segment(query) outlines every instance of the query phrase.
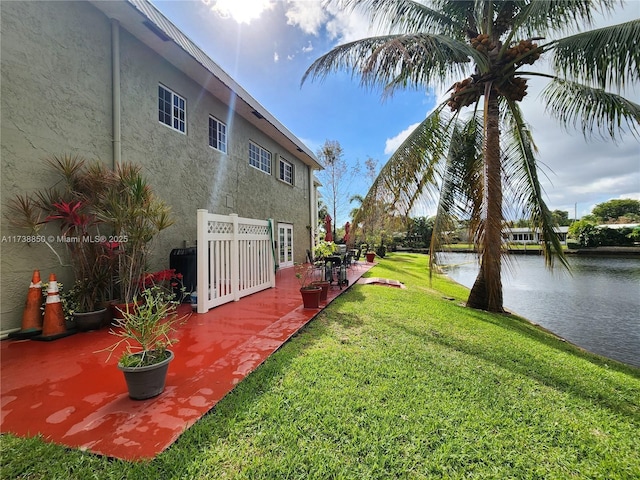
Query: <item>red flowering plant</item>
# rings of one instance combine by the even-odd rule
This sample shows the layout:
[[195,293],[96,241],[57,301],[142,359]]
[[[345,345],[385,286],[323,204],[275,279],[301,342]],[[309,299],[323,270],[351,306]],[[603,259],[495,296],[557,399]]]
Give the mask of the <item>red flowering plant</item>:
[[140,290],[154,289],[160,297],[166,301],[177,305],[182,302],[186,295],[186,288],[182,285],[183,275],[177,272],[173,269],[165,269],[159,271],[143,275],[140,282]]

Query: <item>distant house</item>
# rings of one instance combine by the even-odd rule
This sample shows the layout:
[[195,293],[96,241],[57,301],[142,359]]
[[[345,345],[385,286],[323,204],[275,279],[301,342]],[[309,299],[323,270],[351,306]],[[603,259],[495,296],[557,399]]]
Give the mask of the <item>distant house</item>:
[[[505,241],[509,243],[532,244],[538,244],[543,240],[538,230],[527,227],[517,228],[509,228],[506,234]],[[569,226],[561,226],[554,229],[562,244],[566,244]]]
[[[171,205],[178,223],[162,233],[154,248],[153,267],[166,267],[171,249],[193,244],[196,238],[196,212],[200,207],[219,214],[235,213],[242,217],[275,220],[277,252],[294,250],[293,260],[302,261],[312,242],[317,216],[317,189],[313,172],[321,168],[312,151],[146,0],[84,1],[55,1],[1,2],[1,170],[2,235],[19,234],[7,224],[5,204],[18,193],[37,191],[51,185],[42,160],[50,155],[70,153],[101,160],[110,167],[124,161],[140,164],[157,193]],[[20,317],[32,270],[64,272],[46,246],[2,243],[1,309],[0,334],[20,326]],[[211,46],[222,50],[226,45]]]

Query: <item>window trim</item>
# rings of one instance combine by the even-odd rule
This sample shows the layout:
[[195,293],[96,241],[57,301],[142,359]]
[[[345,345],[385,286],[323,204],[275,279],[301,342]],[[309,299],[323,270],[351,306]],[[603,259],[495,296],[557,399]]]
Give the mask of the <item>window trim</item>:
[[[249,165],[254,168],[268,175],[272,175],[273,163],[273,154],[268,150],[256,143],[250,140],[249,143]],[[252,155],[251,157],[252,146],[258,149],[259,159],[258,158],[259,165],[254,165],[252,162]],[[268,154],[268,160],[269,162],[268,167],[268,171],[262,168],[263,164],[263,153]]]
[[[293,163],[283,158],[282,156],[278,155],[278,179],[287,185],[294,186],[295,180],[295,167]],[[291,180],[287,181],[282,174],[282,165],[289,166],[290,168],[290,174]]]
[[[158,117],[158,122],[163,125],[173,130],[185,135],[187,134],[187,103],[186,99],[171,89],[160,83],[158,85],[158,114],[168,115],[165,110],[161,110],[160,103],[161,101],[166,103],[166,99],[164,97],[160,98],[160,88],[171,94],[170,105],[171,110],[170,117],[170,125]],[[174,115],[177,107],[182,113],[182,117]],[[182,102],[184,108],[180,108],[180,105],[175,106],[176,99]],[[178,127],[182,124],[183,130],[175,126],[174,126],[178,121]]]
[[[208,135],[209,139],[209,147],[226,154],[228,152],[227,139],[227,125],[212,115],[209,115],[208,127],[209,131]],[[212,137],[211,133],[212,122],[215,122],[216,126],[217,126],[216,131],[216,141],[217,145],[211,145]],[[223,137],[223,142],[221,142],[220,138],[221,134]],[[220,131],[220,126],[224,127],[223,128],[223,132]],[[222,146],[224,148],[219,148]]]

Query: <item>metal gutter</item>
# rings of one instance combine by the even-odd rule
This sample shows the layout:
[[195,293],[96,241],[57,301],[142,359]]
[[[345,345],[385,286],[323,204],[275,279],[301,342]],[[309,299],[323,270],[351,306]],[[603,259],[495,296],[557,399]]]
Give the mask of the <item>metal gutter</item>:
[[112,93],[113,151],[113,167],[114,169],[121,164],[121,108],[120,85],[120,48],[119,25],[118,20],[112,19],[111,24],[111,29],[112,35],[111,39],[112,47]]

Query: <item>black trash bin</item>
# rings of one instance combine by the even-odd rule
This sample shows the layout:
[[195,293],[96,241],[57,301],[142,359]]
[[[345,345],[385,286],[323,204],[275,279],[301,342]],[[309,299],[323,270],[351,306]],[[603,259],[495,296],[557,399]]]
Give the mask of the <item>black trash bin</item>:
[[[197,247],[191,247],[189,248],[183,248],[173,249],[170,253],[169,265],[171,269],[175,269],[176,273],[180,273],[183,277],[182,281],[185,288],[185,292],[188,294],[196,290],[197,272]],[[189,301],[189,298],[187,294],[185,301]]]

